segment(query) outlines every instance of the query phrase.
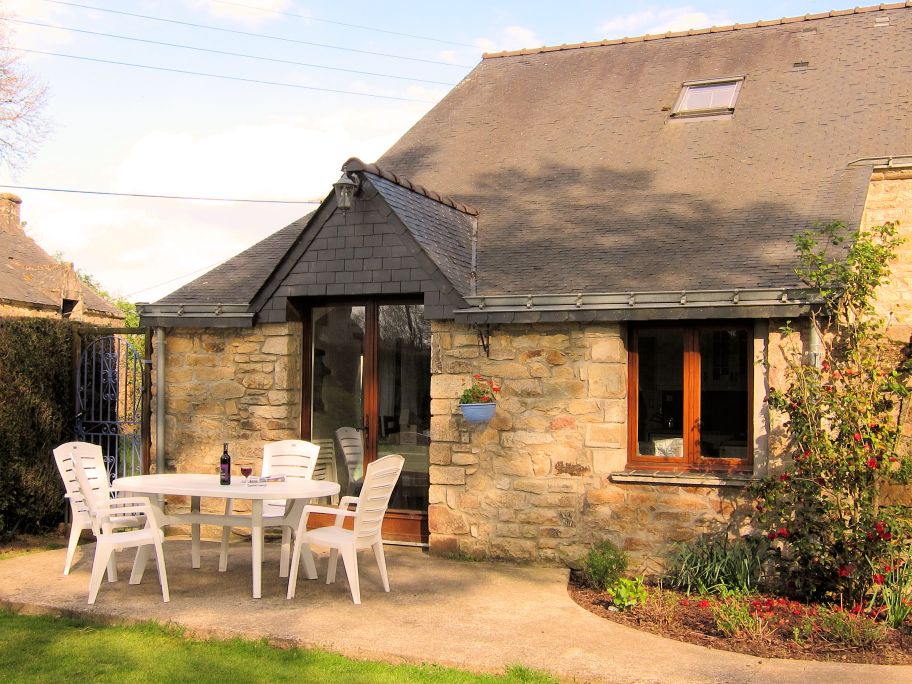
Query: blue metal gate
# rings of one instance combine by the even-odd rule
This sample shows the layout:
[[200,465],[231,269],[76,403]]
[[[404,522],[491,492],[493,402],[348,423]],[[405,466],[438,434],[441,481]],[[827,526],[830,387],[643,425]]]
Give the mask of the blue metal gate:
[[101,334],[97,331],[81,331],[77,337],[76,400],[75,436],[77,440],[98,444],[102,450],[110,479],[148,472],[149,431],[149,383],[148,336],[145,331],[124,329],[116,332],[129,334]]

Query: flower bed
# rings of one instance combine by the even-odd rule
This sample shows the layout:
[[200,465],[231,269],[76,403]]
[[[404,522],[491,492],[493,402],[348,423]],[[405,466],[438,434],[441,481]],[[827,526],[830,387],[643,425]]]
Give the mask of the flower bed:
[[569,588],[570,595],[579,605],[604,618],[665,637],[718,649],[738,652],[763,657],[887,664],[912,664],[912,622],[907,620],[898,630],[889,627],[878,611],[871,615],[861,604],[850,608],[801,603],[784,598],[757,595],[699,596],[650,586],[643,601],[622,611],[618,610],[610,594],[589,588],[580,574],[573,572]]

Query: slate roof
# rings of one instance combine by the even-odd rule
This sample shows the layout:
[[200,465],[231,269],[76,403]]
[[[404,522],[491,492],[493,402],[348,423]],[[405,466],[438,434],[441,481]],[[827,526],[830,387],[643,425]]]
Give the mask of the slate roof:
[[218,303],[239,304],[249,304],[282,258],[301,234],[312,216],[310,213],[281,229],[201,276],[159,300],[158,304],[214,304]]
[[[912,44],[912,10],[900,4],[843,15],[759,23],[755,26],[563,48],[531,50],[487,58],[377,162],[380,166],[421,185],[432,187],[478,209],[478,294],[601,292],[787,287],[799,284],[794,274],[793,234],[818,220],[840,219],[858,225],[872,169],[847,167],[856,158],[912,153],[912,50],[883,48]],[[671,120],[670,112],[685,81],[743,75],[745,79],[733,117],[719,120]]]

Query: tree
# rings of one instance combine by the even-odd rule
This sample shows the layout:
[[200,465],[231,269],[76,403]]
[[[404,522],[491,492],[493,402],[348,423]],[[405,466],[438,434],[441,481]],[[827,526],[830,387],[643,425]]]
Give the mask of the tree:
[[[846,251],[846,226],[833,222],[798,237],[799,275],[822,294],[823,306],[810,322],[821,331],[822,351],[820,359],[809,359],[798,346],[786,350],[785,388],[770,388],[769,407],[785,414],[792,463],[776,477],[763,482],[754,490],[758,496],[754,524],[770,538],[770,559],[781,592],[801,598],[860,601],[875,580],[870,567],[882,566],[896,550],[906,544],[908,511],[881,506],[878,495],[882,481],[908,482],[912,473],[912,461],[903,442],[903,428],[908,416],[912,370],[907,353],[898,355],[886,333],[886,322],[874,309],[875,290],[889,280],[889,264],[894,260],[900,240],[892,223],[861,232]],[[794,340],[794,331],[786,327],[784,338]]]
[[11,51],[8,26],[0,21],[0,161],[12,169],[21,168],[47,134],[47,124],[42,114],[45,102],[46,90],[20,63],[20,57]]

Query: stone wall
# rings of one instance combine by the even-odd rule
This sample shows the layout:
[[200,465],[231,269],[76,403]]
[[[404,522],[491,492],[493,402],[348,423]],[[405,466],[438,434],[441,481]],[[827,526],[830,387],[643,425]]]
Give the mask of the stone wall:
[[[576,565],[594,541],[608,537],[627,551],[645,571],[656,567],[674,543],[691,539],[701,532],[739,525],[742,487],[615,483],[610,476],[624,470],[627,456],[627,377],[626,328],[619,324],[511,325],[492,330],[489,357],[484,354],[474,330],[454,323],[434,323],[432,349],[432,404],[429,526],[431,549],[436,553]],[[475,372],[493,377],[502,387],[495,417],[485,429],[468,429],[458,412],[457,397]]]
[[862,228],[869,228],[890,221],[899,223],[899,234],[906,240],[899,248],[899,259],[891,267],[890,283],[878,292],[878,308],[883,315],[891,317],[890,335],[899,341],[909,341],[912,330],[912,170],[874,172],[869,188],[862,219]]
[[[302,330],[301,323],[264,324],[254,329],[168,329],[165,339],[165,460],[168,471],[216,473],[224,442],[228,442],[233,462],[243,458],[259,465],[264,442],[300,437]],[[157,402],[153,396],[153,439],[156,434]],[[157,363],[159,350],[155,348],[153,364]],[[153,443],[153,466],[157,446]]]

